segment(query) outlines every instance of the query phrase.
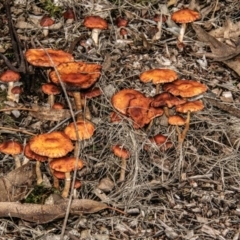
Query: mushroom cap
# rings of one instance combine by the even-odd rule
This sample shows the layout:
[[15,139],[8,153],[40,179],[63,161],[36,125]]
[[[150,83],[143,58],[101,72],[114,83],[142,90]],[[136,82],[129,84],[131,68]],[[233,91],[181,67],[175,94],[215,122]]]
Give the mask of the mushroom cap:
[[120,158],[127,159],[131,156],[130,155],[129,151],[122,147],[123,146],[118,145],[114,145],[112,148],[113,153],[118,157]]
[[3,154],[15,155],[20,154],[23,150],[23,145],[16,141],[6,141],[1,144],[0,145],[0,152],[5,153]]
[[[70,172],[74,170],[75,169],[76,161],[77,159],[74,157],[61,157],[63,158],[58,158],[54,159],[50,162],[50,166],[53,170],[61,172]],[[83,160],[79,159],[78,158],[78,162],[77,169],[81,169],[83,166]]]
[[56,95],[61,93],[61,91],[59,87],[51,83],[47,83],[43,84],[41,88],[44,93],[50,95]]
[[206,90],[207,92],[207,86],[196,81],[192,80],[176,80],[173,82],[164,84],[163,86],[163,90],[169,92],[175,96],[187,97],[191,97],[196,96],[205,92]]
[[9,70],[7,70],[2,73],[1,73],[0,77],[0,81],[8,83],[9,82],[14,82],[19,81],[20,77],[21,77],[19,73],[8,69]]
[[53,158],[62,157],[66,155],[67,153],[72,151],[74,147],[70,139],[65,133],[56,131],[56,132],[41,134],[32,138],[29,143],[30,145],[30,149],[34,152],[42,156],[47,156],[45,157]]
[[79,188],[82,186],[82,182],[81,181],[76,179],[74,183],[74,189],[78,189]]
[[42,156],[35,153],[30,149],[30,145],[31,144],[27,143],[24,150],[24,155],[28,158],[32,160],[36,160],[42,162],[44,162],[48,160],[46,156]]
[[181,9],[173,13],[171,17],[172,20],[177,23],[188,23],[192,22],[201,18],[201,16],[199,12],[198,12],[190,9],[184,8],[186,9]]
[[83,23],[85,27],[92,29],[106,29],[108,28],[108,24],[107,21],[99,16],[88,16],[84,18],[84,22]]
[[83,90],[81,93],[81,98],[91,99],[92,98],[100,96],[102,93],[100,89],[101,88],[95,88],[88,90],[84,92]]
[[59,179],[63,179],[61,180],[65,179],[65,173],[63,172],[58,171],[54,170],[53,173],[54,176]]
[[120,112],[125,115],[127,114],[127,110],[129,106],[131,100],[135,98],[142,97],[144,97],[144,95],[140,92],[136,90],[132,89],[125,89],[121,90],[112,96],[111,102],[115,109],[119,111]]
[[63,16],[65,20],[70,19],[71,19],[75,20],[75,16],[74,12],[72,8],[68,8],[63,14]]
[[129,106],[127,110],[127,114],[133,121],[133,127],[136,129],[144,127],[147,124],[153,119],[156,117],[160,116],[163,114],[163,110],[160,108],[154,108],[150,106],[152,99],[152,98],[143,97],[140,97],[130,100],[130,102]]
[[[69,62],[74,61],[74,60],[73,56],[69,53],[65,52],[61,50],[47,49],[28,49],[25,54],[25,56],[28,62],[33,65],[35,66],[46,67],[51,67],[59,65],[61,63],[65,62]],[[51,58],[52,62],[51,62],[49,58]],[[53,61],[53,65],[52,63]]]
[[151,99],[144,96],[142,97],[135,98],[131,100],[130,99],[129,105],[127,110],[127,114],[133,121],[133,126],[135,129],[145,127],[143,126],[152,120],[149,120],[149,119],[147,114],[150,107]]
[[167,106],[168,108],[172,108],[174,106],[178,106],[176,105],[182,104],[186,102],[186,100],[179,98],[175,96],[168,92],[163,92],[159,94],[158,94],[153,97],[153,101],[151,102],[151,106],[156,107],[160,107]]
[[145,83],[151,82],[154,84],[158,84],[162,83],[171,82],[177,79],[178,77],[175,71],[174,71],[170,69],[152,69],[147,71],[146,71],[140,74],[140,80]]
[[[91,87],[97,80],[100,77],[101,73],[101,65],[97,64],[81,62],[69,62],[67,63],[63,63],[57,66],[57,70],[61,78],[67,89],[68,90],[85,89]],[[56,83],[54,84],[59,84],[59,80],[57,75],[55,71],[51,71],[49,75],[52,82]]]
[[[76,122],[78,130],[79,139],[82,140],[88,139],[91,138],[95,130],[95,129],[94,125],[90,122],[85,120],[80,120]],[[75,128],[74,123],[70,123],[64,130],[64,132],[71,140],[75,141],[77,140],[77,136]]]
[[[167,141],[168,138],[165,136],[161,134],[158,134],[154,136],[149,138],[150,142],[154,143],[158,146],[161,146],[160,150],[163,151],[165,151],[173,146],[173,145],[171,141]],[[145,150],[148,151],[150,147],[146,144],[144,147]]]
[[177,115],[172,115],[174,116],[169,116],[168,120],[168,124],[173,125],[180,126],[185,125],[186,121],[187,120],[182,117],[183,116]]
[[52,107],[52,109],[59,110],[64,109],[64,105],[63,104],[59,102],[55,102]]
[[204,107],[204,106],[201,100],[197,100],[195,101],[187,102],[183,104],[176,106],[176,111],[182,113],[187,113],[188,111],[193,112],[201,111]]
[[45,16],[42,17],[40,21],[40,26],[44,27],[48,27],[54,24],[55,21],[50,17],[45,15]]
[[16,86],[11,89],[11,93],[16,94],[20,94],[24,91],[23,90],[20,86]]
[[126,19],[119,16],[119,17],[116,18],[116,24],[118,28],[122,27],[126,27],[128,23],[128,21]]

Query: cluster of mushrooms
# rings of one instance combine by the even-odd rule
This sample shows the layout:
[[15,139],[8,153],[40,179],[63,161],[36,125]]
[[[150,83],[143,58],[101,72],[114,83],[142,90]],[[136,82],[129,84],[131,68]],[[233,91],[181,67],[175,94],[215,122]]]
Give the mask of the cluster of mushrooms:
[[[59,178],[65,178],[65,185],[62,194],[63,197],[68,197],[71,180],[71,172],[75,169],[81,169],[84,165],[84,160],[74,157],[78,151],[78,146],[77,141],[82,140],[89,139],[94,135],[95,127],[90,120],[91,116],[85,117],[82,113],[87,111],[87,107],[86,98],[101,96],[101,90],[92,87],[99,78],[101,74],[101,65],[93,63],[88,63],[80,61],[75,61],[72,55],[61,50],[45,49],[28,49],[25,54],[27,61],[34,66],[48,68],[49,74],[49,82],[42,86],[42,91],[48,95],[48,103],[50,108],[55,109],[62,109],[64,106],[54,101],[54,95],[62,93],[63,85],[70,97],[73,97],[75,105],[74,110],[79,112],[76,121],[76,125],[72,122],[61,131],[56,131],[49,133],[45,133],[35,136],[24,146],[16,141],[7,141],[0,144],[0,151],[6,154],[12,155],[15,160],[15,168],[22,166],[18,155],[23,152],[27,159],[36,160],[37,185],[43,182],[41,170],[41,162],[47,161],[53,178],[53,184],[55,188],[59,188]],[[141,92],[134,89],[123,89],[113,95],[111,101],[113,106],[116,111],[112,112],[110,118],[110,122],[120,122],[123,118],[131,120],[134,129],[142,129],[153,121],[154,118],[161,116],[165,114],[170,125],[175,125],[178,136],[178,142],[183,143],[190,125],[190,113],[202,110],[204,106],[201,100],[192,101],[191,98],[200,95],[206,91],[207,87],[199,82],[192,80],[186,80],[178,79],[177,73],[170,69],[151,69],[141,73],[139,77],[141,82],[146,83],[150,82],[156,86],[156,95],[152,97],[147,97]],[[20,75],[8,69],[0,75],[0,81],[8,83],[8,99],[18,102],[18,97],[21,91],[20,87],[14,87],[14,83],[20,79]],[[188,9],[183,9],[176,12],[172,15],[172,19],[183,24],[178,40],[181,44],[187,21],[188,22],[194,21],[200,17],[197,12]],[[85,26],[92,29],[92,38],[97,46],[98,43],[98,35],[101,29],[105,29],[108,27],[106,21],[97,16],[85,17],[84,24]],[[115,155],[122,159],[120,175],[118,182],[125,181],[126,160],[130,157],[130,152],[120,145],[116,145],[111,147]],[[167,137],[160,134],[158,134],[149,140],[160,146],[160,149],[166,150],[172,146]],[[127,22],[122,19],[118,18],[117,24],[123,33]],[[184,126],[181,132],[179,126]],[[148,150],[148,146],[145,146],[145,150]],[[179,114],[186,114],[185,117]],[[88,91],[81,92],[83,89]]]

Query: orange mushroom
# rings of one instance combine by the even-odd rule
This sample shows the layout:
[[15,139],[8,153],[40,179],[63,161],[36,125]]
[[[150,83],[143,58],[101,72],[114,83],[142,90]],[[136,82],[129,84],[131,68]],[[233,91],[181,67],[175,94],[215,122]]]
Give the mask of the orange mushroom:
[[[46,133],[38,135],[34,137],[29,141],[29,145],[31,150],[39,155],[48,157],[48,159],[49,165],[53,158],[55,158],[62,157],[73,150],[73,145],[70,139],[65,133],[56,131],[57,132]],[[53,176],[53,180],[54,182],[53,184],[55,188],[59,188],[59,183],[58,179]]]
[[199,12],[190,9],[184,8],[186,9],[181,9],[177,11],[172,14],[171,18],[174,22],[182,24],[180,30],[178,38],[179,43],[178,44],[178,45],[181,49],[183,45],[183,39],[186,29],[186,24],[194,21],[200,19],[201,15],[200,16]]
[[[71,176],[70,172],[74,170],[75,168],[80,169],[83,167],[83,161],[80,159],[77,160],[76,158],[72,157],[63,157],[61,158],[53,159],[50,163],[51,170],[52,169],[56,171],[63,172],[65,173],[65,184],[64,189],[62,193],[62,197],[67,198],[69,192],[71,180]],[[76,165],[76,160],[77,162],[77,166]]]
[[55,100],[55,95],[59,94],[61,93],[61,89],[57,86],[51,83],[47,83],[43,84],[41,88],[43,92],[44,93],[48,95],[48,103],[50,107],[51,109],[53,105]]
[[26,60],[31,64],[35,66],[44,67],[53,67],[58,65],[61,63],[66,62],[70,62],[74,61],[74,60],[73,56],[69,53],[65,52],[61,50],[47,49],[28,49],[25,54]]
[[90,29],[92,29],[92,38],[96,45],[98,45],[98,37],[101,31],[108,28],[108,24],[106,20],[105,20],[99,16],[88,16],[84,18],[84,23],[83,21],[84,26]]
[[19,81],[20,77],[21,77],[19,73],[17,72],[15,72],[11,70],[7,70],[2,73],[1,73],[0,77],[0,81],[4,83],[7,83],[8,85],[7,99],[14,101],[16,101],[16,97],[15,96],[13,92],[12,94],[12,90],[14,86],[14,82],[15,82]]
[[140,74],[140,80],[144,83],[152,82],[152,83],[156,85],[156,93],[159,93],[160,89],[160,84],[163,83],[171,82],[177,79],[178,77],[175,71],[174,71],[170,69],[150,69],[152,70],[148,70]]
[[130,153],[126,149],[119,145],[114,145],[112,148],[112,150],[115,155],[116,156],[120,158],[121,158],[122,162],[121,163],[121,167],[120,176],[118,182],[122,182],[125,181],[126,166],[127,166],[126,160],[130,157]]
[[15,162],[15,169],[21,167],[21,163],[19,158],[19,154],[21,154],[23,150],[23,145],[16,141],[6,141],[1,144],[0,145],[0,152],[5,153],[3,154],[8,154],[12,156]]

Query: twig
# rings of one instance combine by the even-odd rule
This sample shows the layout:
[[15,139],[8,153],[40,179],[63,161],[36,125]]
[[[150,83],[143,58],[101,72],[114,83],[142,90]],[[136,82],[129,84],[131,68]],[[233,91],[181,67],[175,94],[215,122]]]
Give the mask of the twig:
[[17,129],[6,127],[0,127],[0,129],[11,131],[18,132],[22,132],[22,133],[34,136],[36,135],[30,132],[25,130]]
[[219,100],[207,97],[204,97],[209,103],[215,107],[216,107],[231,114],[233,116],[240,118],[240,109],[230,106],[221,102],[219,102]]
[[13,25],[10,8],[9,3],[10,2],[6,0],[4,1],[4,5],[6,12],[7,19],[8,21],[9,33],[11,38],[12,46],[17,63],[18,67],[13,66],[10,62],[4,55],[0,53],[0,56],[8,67],[10,69],[16,72],[19,72],[26,73],[26,64],[24,56],[22,50],[20,41]]
[[0,112],[11,111],[15,110],[30,111],[36,112],[37,110],[32,109],[28,108],[23,108],[19,107],[21,108],[8,108],[0,109]]

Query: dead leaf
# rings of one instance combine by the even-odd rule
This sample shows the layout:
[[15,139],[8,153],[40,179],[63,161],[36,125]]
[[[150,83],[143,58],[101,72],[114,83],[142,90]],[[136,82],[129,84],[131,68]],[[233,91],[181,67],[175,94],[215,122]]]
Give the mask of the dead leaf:
[[208,33],[215,38],[236,39],[239,37],[240,33],[240,21],[235,23],[234,23],[229,19],[227,19],[223,25],[223,26],[213,30]]
[[196,54],[201,56],[205,55],[207,57],[211,58],[216,61],[220,61],[227,65],[228,67],[232,69],[240,76],[240,56],[238,56],[240,53],[240,45],[234,47],[234,46],[223,43],[219,41],[214,37],[209,34],[205,31],[199,26],[195,24],[192,24],[193,28],[197,34],[199,40],[209,45],[212,52],[213,53],[207,53]]
[[33,105],[32,108],[35,111],[30,111],[29,114],[30,115],[36,118],[41,120],[42,121],[61,121],[65,119],[70,117],[70,111],[66,109],[62,109],[58,110],[52,109],[45,107],[41,107],[37,105]]
[[[65,216],[66,211],[68,203],[68,200],[64,200],[59,203],[52,205],[27,204],[23,204],[15,202],[0,202],[0,217],[16,217],[27,221],[34,222],[40,224],[47,223]],[[70,214],[77,215],[88,213],[88,214],[95,213],[102,210],[109,208],[107,204],[88,199],[73,200],[71,205]]]
[[30,164],[32,163],[27,163],[19,168],[14,170],[10,172],[5,176],[0,178],[0,201],[4,202],[6,201],[11,202],[18,201],[24,198],[27,193],[32,185],[36,178],[35,168]]
[[199,40],[206,43],[208,45],[209,45],[212,52],[213,53],[207,53],[207,52],[200,55],[204,55],[207,57],[213,58],[214,60],[219,61],[225,61],[233,58],[240,54],[240,45],[235,47],[228,45],[219,41],[204,30],[198,25],[194,24],[192,24],[193,28],[195,31],[197,35]]

